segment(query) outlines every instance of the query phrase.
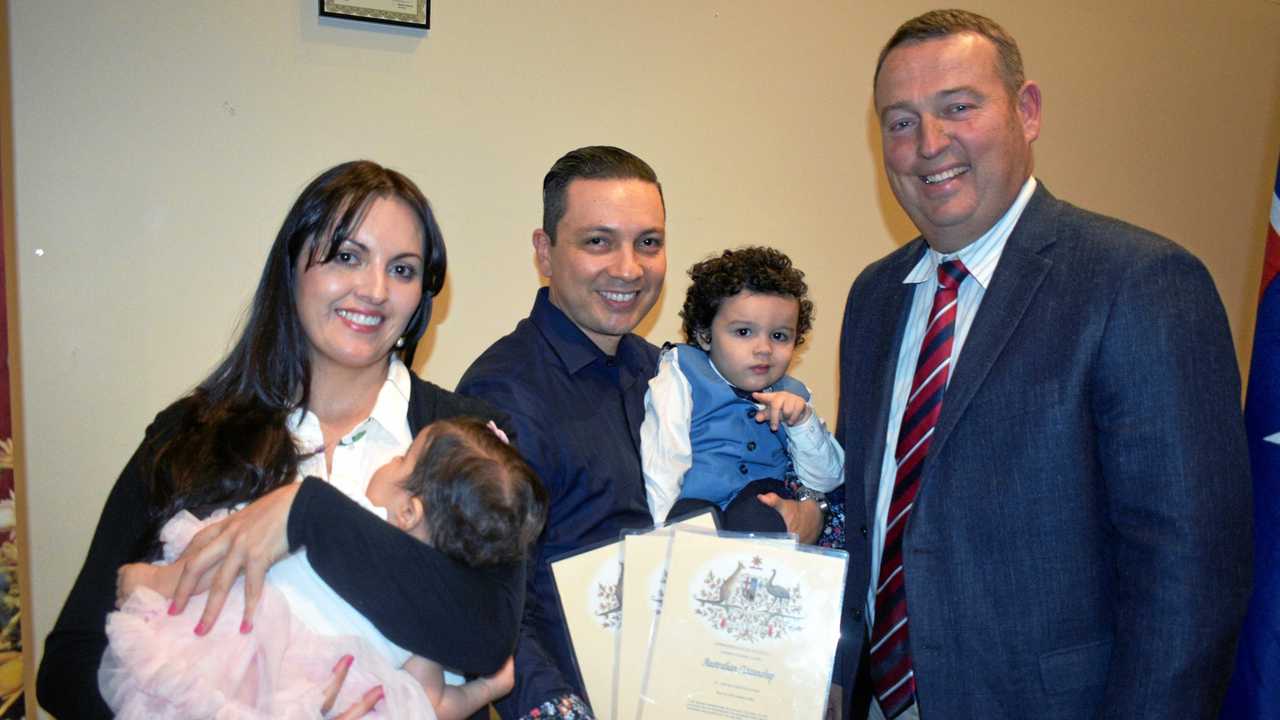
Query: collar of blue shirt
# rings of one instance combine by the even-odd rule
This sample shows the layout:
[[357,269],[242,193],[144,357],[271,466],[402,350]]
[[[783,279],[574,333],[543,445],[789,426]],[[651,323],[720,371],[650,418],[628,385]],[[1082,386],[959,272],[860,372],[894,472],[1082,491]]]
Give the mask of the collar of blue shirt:
[[631,333],[622,336],[615,356],[606,355],[565,313],[550,302],[548,287],[542,287],[537,293],[530,319],[547,341],[568,372],[572,375],[595,363],[610,367],[617,365],[620,371],[619,376],[620,387],[626,388],[637,379],[647,380],[653,369],[644,352],[645,340]]

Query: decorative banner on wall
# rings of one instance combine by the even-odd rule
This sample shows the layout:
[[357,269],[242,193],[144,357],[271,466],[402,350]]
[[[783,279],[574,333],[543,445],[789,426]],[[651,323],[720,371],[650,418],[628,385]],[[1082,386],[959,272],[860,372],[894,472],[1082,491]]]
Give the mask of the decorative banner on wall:
[[[9,720],[26,717],[23,690],[22,608],[19,581],[19,560],[14,470],[14,447],[13,442],[7,316],[7,297],[5,284],[4,231],[0,222],[0,719]],[[0,197],[0,219],[4,212],[4,199]]]

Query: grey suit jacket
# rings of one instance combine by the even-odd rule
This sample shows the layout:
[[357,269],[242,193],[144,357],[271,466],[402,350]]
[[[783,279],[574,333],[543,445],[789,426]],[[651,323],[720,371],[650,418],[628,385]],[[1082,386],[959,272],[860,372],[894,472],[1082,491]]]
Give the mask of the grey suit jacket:
[[[926,720],[972,718],[1214,718],[1229,675],[1251,580],[1251,499],[1238,370],[1224,310],[1206,268],[1188,252],[1150,232],[1059,202],[1041,184],[1011,235],[953,372],[904,539],[906,590],[919,707]],[[870,570],[870,541],[895,365],[913,287],[901,283],[927,247],[920,238],[865,269],[850,288],[842,332],[839,435],[846,449],[846,493],[850,561],[843,628],[844,673],[853,675],[866,637],[864,613]]]

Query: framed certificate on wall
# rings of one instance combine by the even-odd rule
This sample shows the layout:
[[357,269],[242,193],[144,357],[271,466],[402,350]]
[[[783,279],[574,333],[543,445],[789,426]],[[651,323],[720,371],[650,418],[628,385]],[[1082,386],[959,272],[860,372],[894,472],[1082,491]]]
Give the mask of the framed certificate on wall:
[[320,16],[324,16],[358,20],[411,27],[429,30],[430,0],[318,0]]

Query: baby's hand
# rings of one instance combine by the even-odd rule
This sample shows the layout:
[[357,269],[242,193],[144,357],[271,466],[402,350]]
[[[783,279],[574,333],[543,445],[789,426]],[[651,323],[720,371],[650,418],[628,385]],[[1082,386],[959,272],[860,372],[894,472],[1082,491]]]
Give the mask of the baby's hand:
[[117,573],[116,607],[120,608],[138,587],[147,587],[167,598],[173,598],[182,568],[180,564],[162,565],[155,565],[147,563],[130,563],[120,567]]
[[138,587],[150,587],[149,579],[155,566],[145,563],[130,563],[120,567],[117,572],[117,581],[115,607],[119,610]]
[[756,415],[756,422],[769,422],[771,430],[777,431],[781,422],[785,422],[789,426],[794,426],[807,419],[811,411],[806,401],[794,393],[783,391],[776,392],[753,392],[753,398],[764,407],[759,410]]
[[489,702],[493,702],[509,694],[514,686],[514,658],[510,656],[501,669],[493,675],[481,679],[484,683],[490,695]]

